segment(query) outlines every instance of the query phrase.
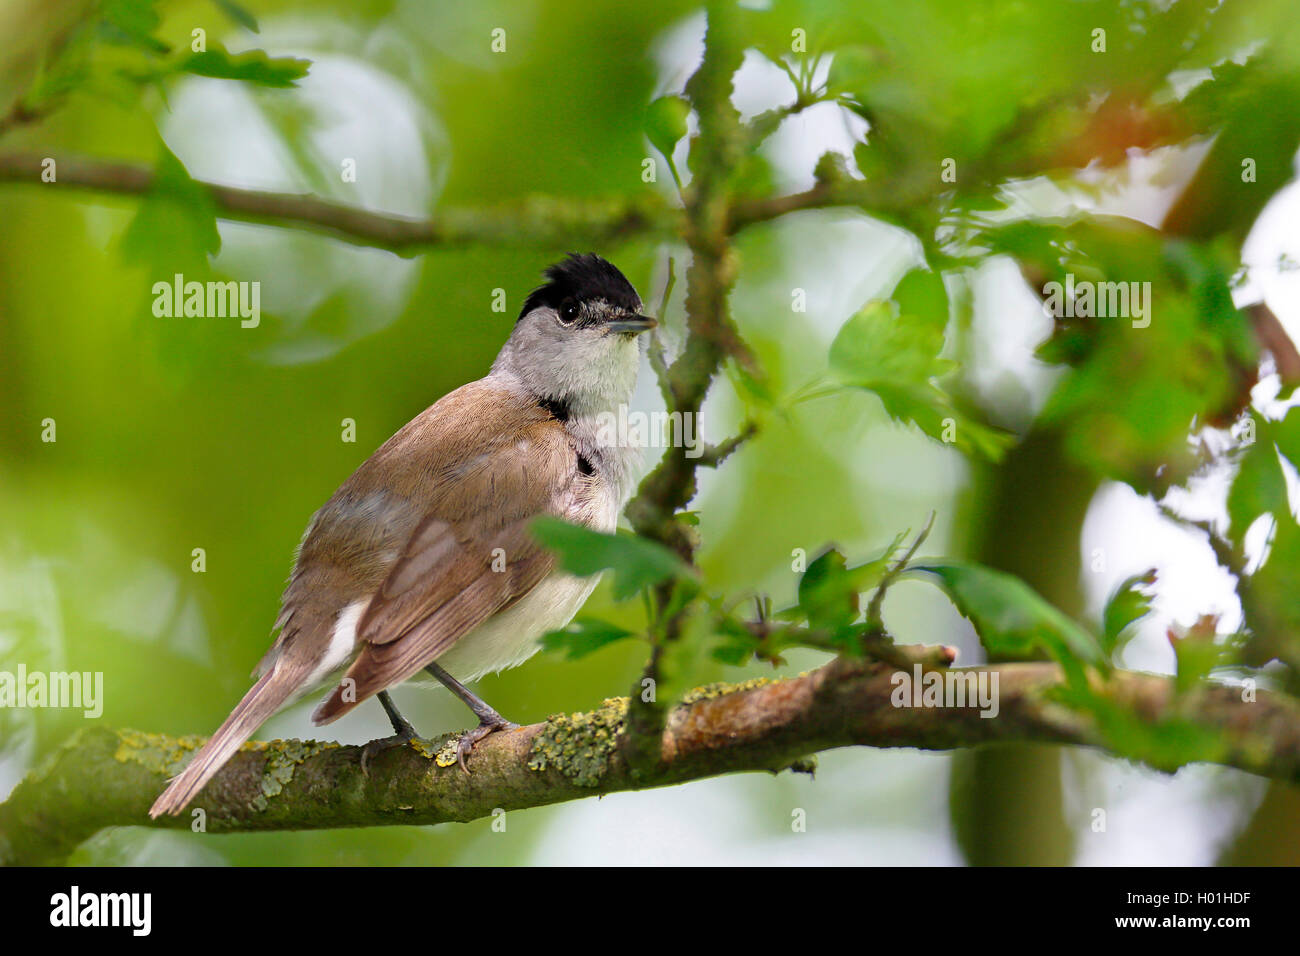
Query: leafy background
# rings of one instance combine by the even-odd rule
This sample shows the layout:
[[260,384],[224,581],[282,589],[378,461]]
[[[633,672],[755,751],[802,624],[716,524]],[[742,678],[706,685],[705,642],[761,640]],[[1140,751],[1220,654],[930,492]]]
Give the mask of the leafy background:
[[[706,408],[705,437],[717,441],[754,416],[763,432],[703,483],[697,501],[703,578],[716,594],[766,593],[777,608],[804,598],[792,558],[835,543],[856,567],[937,512],[926,550],[952,601],[915,574],[890,591],[884,620],[899,639],[956,644],[963,662],[1046,652],[1173,673],[1292,684],[1300,537],[1292,513],[1300,418],[1237,306],[1265,297],[1285,325],[1297,319],[1294,164],[1300,47],[1285,4],[1174,3],[774,3],[745,7],[746,53],[733,100],[748,119],[807,96],[733,175],[756,196],[847,180],[880,184],[872,210],[811,210],[741,232],[732,309],[766,376],[720,380]],[[410,258],[290,231],[221,222],[189,178],[301,193],[419,217],[545,195],[571,199],[676,194],[673,172],[689,183],[689,117],[672,101],[699,60],[705,15],[691,3],[483,2],[108,2],[0,4],[12,40],[0,58],[0,104],[57,105],[42,122],[9,130],[0,147],[136,161],[158,169],[161,187],[144,200],[62,193],[55,184],[0,187],[0,666],[105,671],[107,724],[182,733],[208,733],[236,702],[265,647],[295,543],[311,513],[373,448],[433,399],[486,370],[541,267],[569,249],[532,242],[441,248]],[[1091,752],[1009,747],[955,755],[855,750],[822,755],[818,776],[741,777],[511,814],[504,834],[485,821],[445,827],[210,837],[126,829],[100,835],[76,854],[81,863],[972,862],[1192,863],[1286,859],[1298,823],[1294,793],[1232,771],[1191,766],[1172,777]],[[508,717],[531,721],[624,692],[640,672],[645,645],[621,639],[581,657],[549,652],[478,687]],[[1065,274],[1154,284],[1153,324],[1050,321],[1032,291]],[[261,281],[263,321],[154,318],[150,288],[175,274]],[[682,337],[684,247],[632,237],[602,250],[656,304],[673,260],[678,281],[664,311],[668,348]],[[0,793],[81,723],[69,713],[0,711]],[[1117,751],[1175,765],[1207,744],[1182,727],[1142,728],[1111,714]],[[677,685],[774,673],[771,663],[738,664],[701,634],[673,666]],[[397,702],[425,732],[462,726],[464,709],[442,693],[402,688]],[[603,582],[583,614],[632,633],[644,628],[644,607]],[[328,731],[354,743],[388,732],[380,708],[362,708]],[[1209,523],[1250,583],[1239,591],[1202,533],[1160,509]],[[1025,625],[1000,602],[1039,607],[984,566],[1019,577],[1054,605]],[[262,735],[313,736],[306,703],[268,723]],[[827,659],[822,651],[790,648],[775,673],[795,673]],[[660,407],[651,374],[643,369],[637,407]],[[935,169],[954,158],[959,184],[934,189]],[[193,28],[207,30],[210,55],[189,54]],[[1257,158],[1258,181],[1240,183],[1240,156]],[[660,159],[658,182],[642,182],[643,159]],[[807,55],[790,55],[792,29],[808,36]],[[58,442],[41,442],[43,419],[57,421]],[[997,624],[977,637],[962,613]],[[1107,53],[1090,49],[1094,29],[1107,31]],[[207,571],[191,572],[191,549],[202,547]],[[356,160],[355,184],[338,175],[344,158]],[[506,29],[507,52],[491,52],[496,27]],[[493,290],[506,289],[507,312],[492,311]],[[941,440],[950,415],[959,440]]]

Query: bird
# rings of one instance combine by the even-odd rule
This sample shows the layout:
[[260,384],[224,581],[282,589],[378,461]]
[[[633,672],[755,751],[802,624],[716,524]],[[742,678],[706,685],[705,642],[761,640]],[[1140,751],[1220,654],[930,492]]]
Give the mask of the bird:
[[258,728],[275,713],[313,691],[330,690],[311,715],[315,725],[328,724],[375,695],[389,716],[395,736],[371,743],[381,747],[415,739],[414,729],[395,707],[387,690],[409,679],[430,675],[468,705],[480,722],[457,742],[457,760],[465,771],[474,746],[491,732],[515,727],[464,685],[484,675],[521,664],[539,649],[541,635],[569,624],[598,581],[566,573],[530,533],[531,521],[545,514],[601,532],[613,532],[632,489],[637,451],[609,440],[601,419],[631,399],[640,363],[639,334],[656,327],[633,286],[615,265],[593,253],[572,253],[543,271],[545,281],[528,295],[511,332],[486,376],[449,392],[401,428],[364,462],[308,521],[272,632],[276,639],[253,673],[255,683],[227,718],[151,806],[150,817],[179,814]]

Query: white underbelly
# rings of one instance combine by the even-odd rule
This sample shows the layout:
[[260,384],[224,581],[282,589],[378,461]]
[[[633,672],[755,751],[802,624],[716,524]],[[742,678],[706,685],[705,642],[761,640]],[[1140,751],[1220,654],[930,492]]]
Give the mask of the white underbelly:
[[539,639],[548,632],[562,628],[572,620],[599,581],[599,575],[583,578],[553,571],[531,591],[510,608],[494,616],[456,642],[451,648],[435,660],[458,680],[465,682],[521,664],[540,649]]
[[[489,673],[496,673],[523,663],[540,649],[540,638],[547,633],[565,627],[579,611],[600,580],[601,574],[581,578],[555,569],[507,610],[498,613],[461,638],[435,660],[460,682],[469,683]],[[589,518],[589,527],[610,534],[617,526],[620,503],[613,489],[606,486]],[[355,628],[364,608],[364,602],[357,602],[340,614],[331,648],[343,652],[348,643],[348,633],[355,646]],[[422,670],[407,680],[432,682],[433,678]]]
[[[435,660],[461,682],[470,682],[490,673],[495,673],[521,664],[540,649],[539,639],[548,632],[563,628],[574,618],[598,583],[601,574],[580,578],[555,569],[511,608],[497,614],[463,637]],[[616,529],[620,505],[612,489],[606,486],[589,526],[598,531],[609,533]]]

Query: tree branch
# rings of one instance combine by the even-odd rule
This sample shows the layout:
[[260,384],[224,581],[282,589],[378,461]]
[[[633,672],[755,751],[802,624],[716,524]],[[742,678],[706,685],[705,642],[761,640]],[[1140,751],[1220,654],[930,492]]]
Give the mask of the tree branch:
[[737,434],[716,445],[708,445],[702,452],[696,462],[697,466],[704,467],[717,468],[746,442],[755,436],[758,431],[758,424],[751,420],[745,423]]
[[922,176],[884,181],[847,180],[830,183],[819,183],[804,192],[780,196],[738,200],[732,209],[728,225],[729,231],[735,233],[753,225],[768,222],[794,212],[839,207],[858,207],[885,218],[906,214],[930,199],[937,190],[935,184]]
[[[658,194],[648,190],[636,198],[585,199],[538,196],[490,208],[444,209],[437,219],[419,219],[368,210],[306,194],[268,192],[199,181],[211,195],[218,219],[317,232],[354,245],[384,249],[405,256],[432,248],[459,245],[597,245],[639,235],[680,236],[686,231],[682,212],[669,206]],[[837,207],[856,207],[886,218],[903,214],[926,200],[934,189],[927,184],[913,183],[911,190],[884,183],[852,181],[820,185],[801,193],[773,197],[737,199],[726,217],[725,231],[731,234],[794,212]],[[55,154],[0,153],[0,183],[70,188],[87,192],[129,196],[147,196],[153,185],[154,171],[146,165]],[[57,161],[57,182],[42,182],[42,164],[48,157]]]
[[[727,301],[737,273],[729,242],[728,223],[732,198],[732,177],[746,142],[738,113],[732,102],[733,77],[744,59],[730,3],[709,4],[703,58],[684,89],[699,119],[699,133],[692,142],[688,160],[694,178],[685,198],[685,237],[691,252],[685,305],[687,333],[680,355],[665,369],[656,369],[670,412],[696,422],[718,368],[729,355],[749,365],[753,362],[730,317]],[[665,648],[681,638],[689,607],[678,599],[677,582],[669,580],[654,588],[655,622],[649,633],[652,652],[630,702],[622,749],[635,774],[651,776],[662,757],[659,747],[666,720],[664,705],[653,696]],[[698,460],[687,457],[685,448],[669,448],[651,473],[644,478],[625,512],[635,532],[671,548],[686,564],[693,564],[696,541],[676,517],[695,494]]]
[[1261,302],[1247,308],[1246,310],[1260,344],[1273,355],[1276,368],[1284,389],[1294,388],[1300,381],[1300,355],[1295,344],[1267,303]]
[[[669,206],[657,193],[648,191],[636,198],[583,199],[540,196],[494,207],[447,209],[436,219],[420,219],[367,210],[305,194],[267,192],[200,181],[212,197],[219,219],[318,232],[354,245],[381,248],[406,256],[439,246],[470,245],[600,244],[638,235],[680,236],[685,230],[682,212]],[[25,184],[125,196],[145,196],[153,187],[154,171],[145,165],[55,154],[0,153],[0,183]],[[903,213],[925,199],[932,190],[887,188],[885,184],[853,182],[819,185],[800,194],[736,200],[724,225],[729,234],[798,211],[854,206],[885,217]],[[42,164],[47,157],[57,161],[57,182],[45,183],[41,180]]]
[[[442,210],[437,219],[422,220],[366,210],[305,195],[259,191],[201,182],[210,194],[220,219],[303,229],[321,233],[355,245],[380,248],[407,256],[437,246],[575,244],[587,248],[635,235],[677,235],[681,228],[681,213],[669,207],[657,193],[646,189],[635,198],[590,199],[535,197],[495,207]],[[31,154],[0,154],[0,182],[27,183],[57,190],[61,187],[122,195],[146,196],[152,188],[155,174],[146,166],[55,155],[57,179],[53,184],[41,182],[43,156]]]
[[[404,255],[447,245],[522,245],[578,243],[584,247],[637,235],[680,236],[685,231],[683,214],[649,189],[636,198],[591,199],[535,197],[495,207],[442,210],[437,219],[419,219],[372,211],[304,194],[271,192],[200,182],[210,192],[219,219],[318,232],[357,246],[381,248]],[[0,153],[0,183],[23,184],[127,196],[147,196],[153,185],[154,171],[145,165],[55,154]],[[798,211],[843,206],[859,207],[884,216],[902,213],[927,197],[927,189],[902,190],[884,183],[851,182],[819,185],[800,194],[737,200],[726,218],[725,230],[730,233]],[[49,157],[57,161],[57,182],[42,182],[42,163]]]
[[16,128],[36,123],[44,119],[50,110],[49,106],[39,109],[28,106],[21,96],[13,102],[10,109],[0,117],[0,138]]
[[[286,741],[247,744],[200,794],[192,809],[201,810],[207,833],[472,821],[480,817],[615,792],[677,784],[732,772],[789,769],[811,753],[853,745],[947,750],[998,741],[1031,741],[1103,746],[1103,738],[1091,719],[1052,700],[1062,677],[1054,664],[1026,663],[968,670],[998,675],[998,714],[984,718],[977,707],[900,707],[893,704],[898,670],[878,663],[839,659],[798,678],[699,688],[670,713],[663,733],[661,757],[650,774],[635,777],[615,741],[626,712],[625,699],[611,700],[589,713],[553,717],[545,722],[490,736],[476,748],[468,776],[454,764],[454,735],[444,738],[437,756],[408,746],[382,752],[362,771],[360,747]],[[20,784],[0,809],[0,864],[56,863],[101,828],[128,825],[193,828],[196,816],[150,820],[147,809],[170,775],[202,740],[96,728],[81,732]],[[1118,671],[1100,690],[1117,704],[1152,721],[1195,714],[1200,723],[1219,728],[1225,743],[1215,762],[1276,779],[1300,783],[1300,704],[1285,695],[1261,691],[1254,702],[1244,702],[1239,688],[1210,684],[1177,696],[1172,678]],[[911,647],[917,662],[937,659],[933,647]],[[925,674],[949,669],[918,663]]]

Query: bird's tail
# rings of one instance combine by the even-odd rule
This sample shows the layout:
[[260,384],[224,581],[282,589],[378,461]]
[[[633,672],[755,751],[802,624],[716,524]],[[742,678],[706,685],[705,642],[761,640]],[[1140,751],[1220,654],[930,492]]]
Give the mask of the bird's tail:
[[272,667],[248,692],[225,721],[197,753],[185,769],[171,781],[149,811],[152,819],[164,814],[178,815],[193,798],[255,731],[299,690],[299,682],[280,668]]

